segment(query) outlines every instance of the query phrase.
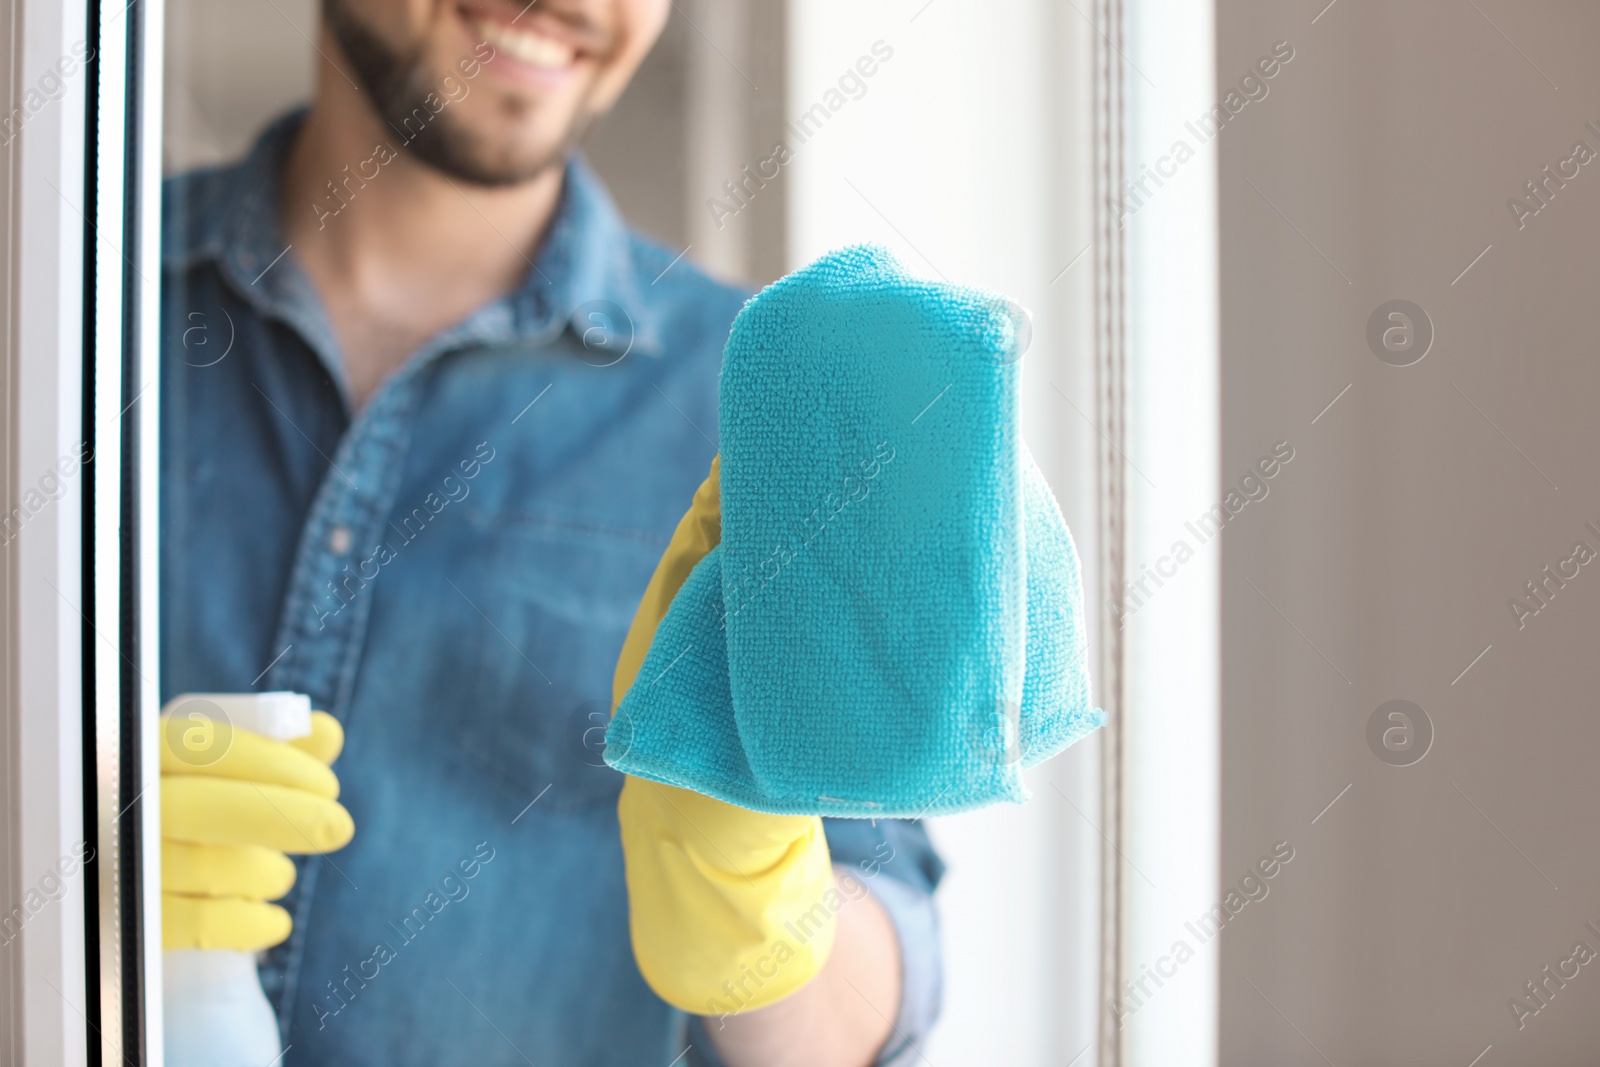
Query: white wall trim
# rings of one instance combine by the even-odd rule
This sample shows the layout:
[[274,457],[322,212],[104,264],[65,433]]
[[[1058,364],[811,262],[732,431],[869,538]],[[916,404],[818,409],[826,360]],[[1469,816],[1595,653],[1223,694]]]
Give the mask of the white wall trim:
[[[1126,0],[1116,56],[1123,88],[1125,181],[1139,184],[1137,211],[1114,206],[1126,255],[1126,440],[1124,574],[1121,751],[1118,765],[1121,845],[1126,862],[1119,880],[1119,946],[1120,998],[1137,989],[1122,1016],[1119,1064],[1125,1067],[1213,1067],[1217,1060],[1218,951],[1216,939],[1201,940],[1187,927],[1217,903],[1220,841],[1220,545],[1213,539],[1176,564],[1174,544],[1196,540],[1186,525],[1218,502],[1220,445],[1218,219],[1215,146],[1197,143],[1184,124],[1216,104],[1214,0]],[[1178,140],[1187,140],[1195,152],[1177,164],[1172,155]],[[1195,953],[1178,962],[1180,940]]]

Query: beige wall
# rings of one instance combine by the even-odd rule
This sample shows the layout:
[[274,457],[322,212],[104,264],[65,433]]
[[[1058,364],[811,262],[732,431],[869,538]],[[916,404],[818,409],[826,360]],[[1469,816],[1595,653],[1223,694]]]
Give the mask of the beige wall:
[[[1505,202],[1581,139],[1600,152],[1600,64],[1600,7],[1577,3],[1339,1],[1311,24],[1323,1],[1221,0],[1218,75],[1228,83],[1283,38],[1297,51],[1264,100],[1247,105],[1221,136],[1223,483],[1233,482],[1278,440],[1290,441],[1296,457],[1230,524],[1223,544],[1223,880],[1235,879],[1280,839],[1297,851],[1264,900],[1247,905],[1223,935],[1221,1063],[1467,1065],[1492,1043],[1481,1064],[1593,1064],[1599,1048],[1600,962],[1589,964],[1519,1031],[1506,1000],[1582,941],[1600,952],[1600,840],[1600,715],[1600,562],[1586,567],[1519,631],[1506,601],[1581,539],[1600,550],[1600,496],[1595,254],[1600,245],[1600,161],[1588,165],[1520,232]],[[1380,363],[1363,336],[1372,310],[1396,297],[1419,303],[1436,327],[1431,352],[1409,368]],[[1411,699],[1432,719],[1434,746],[1415,766],[1389,767],[1369,750],[1365,724],[1380,703]]]

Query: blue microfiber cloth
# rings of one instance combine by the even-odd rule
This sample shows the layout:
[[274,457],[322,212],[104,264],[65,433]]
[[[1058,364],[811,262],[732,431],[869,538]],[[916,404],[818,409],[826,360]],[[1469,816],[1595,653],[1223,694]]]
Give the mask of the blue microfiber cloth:
[[720,392],[722,540],[692,571],[658,628],[643,665],[607,732],[606,761],[626,773],[677,785],[761,812],[856,817],[916,817],[1027,799],[1020,770],[1057,753],[1105,721],[1090,704],[1079,565],[1066,523],[1019,436],[1020,313],[993,294],[914,279],[882,248],[864,245],[832,253],[760,292],[740,312],[726,346]]

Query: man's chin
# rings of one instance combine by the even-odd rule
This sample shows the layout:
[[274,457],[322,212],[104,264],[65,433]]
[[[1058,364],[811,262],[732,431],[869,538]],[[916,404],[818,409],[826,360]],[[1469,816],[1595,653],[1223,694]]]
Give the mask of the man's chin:
[[514,142],[504,135],[497,136],[441,126],[406,144],[404,148],[422,163],[454,180],[481,187],[502,188],[527,183],[564,164],[573,141],[563,138],[520,138]]

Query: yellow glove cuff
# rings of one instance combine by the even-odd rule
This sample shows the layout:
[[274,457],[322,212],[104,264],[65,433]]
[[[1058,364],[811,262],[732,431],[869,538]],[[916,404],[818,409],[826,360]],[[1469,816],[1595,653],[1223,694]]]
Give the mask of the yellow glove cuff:
[[[662,999],[688,1013],[718,1015],[766,1006],[798,990],[820,971],[832,950],[837,909],[829,854],[820,817],[780,816],[749,811],[697,793],[628,776],[618,806],[630,904],[630,930],[636,960],[648,984]],[[719,460],[714,460],[710,473],[678,527],[651,580],[628,634],[614,679],[614,707],[630,687],[672,599],[693,568],[720,540]]]

